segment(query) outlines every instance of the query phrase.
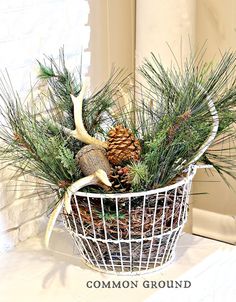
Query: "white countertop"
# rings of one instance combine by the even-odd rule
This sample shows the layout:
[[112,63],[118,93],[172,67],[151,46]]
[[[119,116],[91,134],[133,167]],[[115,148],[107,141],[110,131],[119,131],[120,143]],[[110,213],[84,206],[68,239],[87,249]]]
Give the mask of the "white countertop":
[[[42,237],[36,237],[28,240],[21,244],[13,251],[0,255],[0,302],[72,302],[107,301],[111,302],[122,301],[148,302],[153,301],[210,302],[231,302],[236,300],[236,288],[235,284],[236,266],[236,247],[231,245],[187,234],[182,235],[179,242],[175,261],[165,269],[155,273],[132,277],[107,275],[91,270],[75,255],[70,237],[63,230],[57,229],[53,232],[49,250],[44,250],[42,243]],[[119,289],[87,288],[86,283],[94,280],[105,281],[131,280],[138,281],[138,288]],[[190,288],[160,289],[143,288],[144,280],[154,281],[167,280],[189,280],[192,284]],[[146,285],[152,283],[146,281]]]

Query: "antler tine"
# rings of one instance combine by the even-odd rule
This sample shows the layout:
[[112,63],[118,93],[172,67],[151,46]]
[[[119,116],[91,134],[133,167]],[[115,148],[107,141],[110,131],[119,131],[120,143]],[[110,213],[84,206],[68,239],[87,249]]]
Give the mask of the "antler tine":
[[83,121],[82,113],[83,101],[87,88],[88,85],[86,81],[82,86],[81,90],[78,96],[76,98],[74,95],[70,95],[73,102],[74,108],[74,117],[76,129],[72,130],[59,124],[60,123],[56,123],[57,127],[63,130],[66,135],[72,136],[77,139],[87,144],[91,144],[100,146],[106,149],[107,147],[107,143],[99,140],[89,135],[84,126]]
[[46,247],[48,247],[51,234],[57,218],[64,204],[65,208],[65,209],[68,214],[71,213],[71,198],[72,194],[74,194],[79,190],[84,187],[91,185],[97,185],[101,186],[105,185],[108,186],[112,186],[105,171],[101,169],[99,169],[90,175],[82,178],[76,181],[71,185],[68,188],[63,197],[59,202],[51,214],[48,223],[46,230],[45,237],[45,243]]
[[71,135],[81,141],[87,144],[92,144],[102,146],[103,148],[107,148],[107,143],[99,140],[89,135],[85,128],[83,123],[82,112],[82,108],[84,96],[86,92],[88,85],[86,81],[83,85],[81,90],[78,96],[76,97],[72,95],[71,96],[74,106],[74,117],[75,121],[76,129],[71,131]]

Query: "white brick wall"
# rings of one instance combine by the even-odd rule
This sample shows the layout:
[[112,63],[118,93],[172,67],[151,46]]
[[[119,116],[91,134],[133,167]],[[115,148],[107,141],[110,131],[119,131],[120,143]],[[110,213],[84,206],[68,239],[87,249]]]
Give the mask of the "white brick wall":
[[[0,1],[0,18],[1,22],[0,31],[0,70],[7,68],[14,86],[24,98],[30,85],[30,78],[33,83],[36,76],[37,68],[36,59],[43,59],[43,54],[57,56],[59,48],[64,45],[68,66],[72,68],[79,64],[81,51],[83,50],[83,70],[85,74],[89,65],[90,55],[86,50],[88,46],[90,33],[90,29],[86,24],[88,20],[89,8],[89,3],[85,0],[9,0],[5,1]],[[45,218],[43,214],[46,209],[48,204],[46,200],[41,200],[34,198],[27,198],[28,191],[19,189],[21,182],[18,183],[13,180],[9,185],[8,181],[9,177],[9,172],[4,171],[0,176],[0,252],[4,251],[9,249],[19,242],[40,232],[45,226]]]

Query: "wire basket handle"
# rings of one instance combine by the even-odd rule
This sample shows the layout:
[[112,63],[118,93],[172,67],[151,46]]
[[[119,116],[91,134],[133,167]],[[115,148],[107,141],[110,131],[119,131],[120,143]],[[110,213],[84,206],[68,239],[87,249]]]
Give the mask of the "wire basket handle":
[[[190,162],[189,165],[190,165],[197,162],[199,159],[205,152],[211,144],[215,138],[218,131],[219,123],[219,117],[216,108],[212,99],[208,94],[206,97],[208,104],[209,110],[212,116],[213,122],[213,126],[212,131],[210,135],[203,145],[202,145],[197,154]],[[204,92],[204,88],[200,85],[197,86],[201,89],[200,90]]]

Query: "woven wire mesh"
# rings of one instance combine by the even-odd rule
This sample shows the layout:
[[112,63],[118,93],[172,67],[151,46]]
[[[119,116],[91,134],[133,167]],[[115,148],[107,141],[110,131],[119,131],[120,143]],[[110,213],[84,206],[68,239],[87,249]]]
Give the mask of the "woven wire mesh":
[[72,206],[72,213],[68,215],[64,209],[62,216],[65,226],[69,231],[83,259],[89,265],[98,270],[118,274],[140,274],[151,270],[160,268],[172,261],[174,257],[176,244],[187,217],[188,201],[192,180],[196,170],[195,166],[191,166],[188,175],[182,180],[173,185],[159,189],[145,192],[121,194],[99,194],[78,192],[72,196],[71,202]]

